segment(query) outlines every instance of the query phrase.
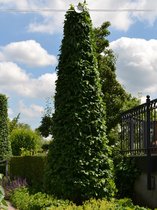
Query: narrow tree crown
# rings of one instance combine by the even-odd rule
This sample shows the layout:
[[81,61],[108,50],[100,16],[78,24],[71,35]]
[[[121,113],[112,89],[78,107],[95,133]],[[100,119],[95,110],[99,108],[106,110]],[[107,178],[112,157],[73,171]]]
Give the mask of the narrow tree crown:
[[57,69],[58,79],[56,83],[55,106],[55,112],[53,116],[53,126],[52,130],[54,139],[50,147],[48,156],[47,183],[49,190],[57,195],[70,199],[77,202],[93,197],[111,196],[114,191],[114,185],[112,179],[112,162],[108,156],[109,150],[105,133],[106,128],[105,123],[105,107],[102,100],[101,93],[101,88],[95,52],[95,44],[93,39],[92,24],[88,11],[86,10],[81,13],[76,13],[72,6],[65,16],[64,31],[64,35],[60,51],[59,63]]
[[8,111],[7,102],[7,97],[5,95],[1,94],[0,95],[0,159],[5,159],[11,155],[11,147],[10,143],[8,139],[8,116],[7,109]]

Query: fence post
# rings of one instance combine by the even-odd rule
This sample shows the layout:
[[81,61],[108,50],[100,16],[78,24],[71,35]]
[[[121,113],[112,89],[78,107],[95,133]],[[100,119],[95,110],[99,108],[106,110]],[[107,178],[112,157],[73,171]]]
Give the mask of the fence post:
[[151,96],[147,95],[146,104],[147,102],[147,189],[150,190],[152,189],[151,176],[151,168],[152,170],[151,163],[151,158],[150,143],[150,97]]

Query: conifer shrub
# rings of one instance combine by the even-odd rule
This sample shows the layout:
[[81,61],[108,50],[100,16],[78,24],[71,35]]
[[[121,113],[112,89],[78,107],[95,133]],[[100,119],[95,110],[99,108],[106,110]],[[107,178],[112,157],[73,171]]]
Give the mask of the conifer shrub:
[[92,24],[90,16],[87,10],[79,14],[75,12],[72,5],[65,15],[64,34],[60,51],[59,63],[57,69],[58,79],[56,83],[55,106],[55,112],[53,116],[53,125],[52,130],[53,136],[53,140],[49,148],[46,174],[45,175],[45,187],[48,192],[62,198],[68,199],[73,201],[79,203],[92,197],[99,198],[106,197],[108,198],[114,195],[115,188],[112,171],[113,167],[113,164],[109,154],[110,150],[108,146],[108,141],[105,133],[106,129],[105,122],[105,107],[102,100],[100,80],[98,71],[97,62],[94,49],[94,44],[95,45],[92,32]]

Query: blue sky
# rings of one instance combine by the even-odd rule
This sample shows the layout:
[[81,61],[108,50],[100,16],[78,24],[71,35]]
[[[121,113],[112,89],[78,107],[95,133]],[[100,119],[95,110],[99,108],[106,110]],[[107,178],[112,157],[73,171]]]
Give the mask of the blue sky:
[[[0,89],[0,93],[8,95],[9,116],[12,120],[20,112],[20,121],[29,124],[34,128],[38,127],[46,105],[46,101],[54,96],[55,90],[55,81],[57,78],[55,70],[61,42],[62,36],[64,17],[65,12],[44,12],[44,9],[68,10],[70,3],[77,5],[79,1],[77,0],[17,0],[0,0]],[[157,84],[156,80],[157,76],[157,12],[157,2],[153,0],[87,0],[88,6],[94,26],[99,27],[105,21],[110,21],[111,25],[110,30],[111,34],[108,38],[110,41],[110,46],[113,50],[117,58],[117,78],[129,93],[137,97],[140,95],[142,102],[147,94],[151,95],[151,98],[157,98]],[[101,9],[118,10],[114,12],[107,12],[91,11]],[[21,13],[20,10],[36,10],[33,12],[29,12]],[[16,12],[9,12],[10,8]]]

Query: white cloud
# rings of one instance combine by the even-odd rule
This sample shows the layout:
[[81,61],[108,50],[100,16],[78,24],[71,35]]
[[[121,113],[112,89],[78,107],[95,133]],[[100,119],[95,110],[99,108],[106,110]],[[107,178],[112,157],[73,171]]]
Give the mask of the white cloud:
[[[105,21],[110,21],[112,26],[113,27],[114,27],[117,29],[126,31],[133,23],[133,20],[131,14],[128,12],[91,12],[91,16],[93,21],[94,26],[99,26]],[[123,9],[132,8],[133,4],[132,1],[128,0],[121,0],[117,1],[113,0],[106,0],[104,5],[104,0],[94,1],[90,0],[92,1],[89,1],[89,9],[94,10],[99,9],[114,10]]]
[[34,104],[28,104],[27,102],[27,104],[22,100],[17,104],[18,110],[19,114],[20,112],[20,117],[19,121],[22,123],[25,123],[29,125],[31,124],[31,126],[33,129],[38,127],[39,125],[40,120],[41,122],[41,118],[44,112],[44,110],[43,106],[39,106],[39,105],[32,103]]
[[[12,0],[0,0],[0,5],[4,7],[22,9],[28,9],[28,10],[32,9],[37,10],[37,13],[43,17],[43,21],[35,21],[30,23],[28,27],[28,31],[30,32],[53,33],[62,31],[62,25],[64,20],[64,16],[65,12],[45,12],[41,9],[48,9],[53,8],[51,9],[67,10],[72,2],[76,6],[80,1],[78,0],[74,0],[71,2],[70,0],[65,1],[63,0],[40,0],[42,1],[36,0],[22,0],[18,1]],[[138,20],[143,21],[148,21],[149,24],[153,24],[157,17],[157,10],[149,12],[110,12],[91,12],[91,16],[93,20],[94,26],[99,26],[105,21],[110,21],[113,27],[117,29],[126,31],[130,26]],[[121,0],[117,1],[113,0],[105,0],[107,1],[101,0],[94,1],[92,0],[87,0],[89,10],[106,9],[112,10],[131,9],[136,9],[145,10],[157,8],[157,2],[153,0],[134,0],[136,1],[128,0]]]
[[[128,30],[130,26],[136,22],[138,20],[143,21],[147,20],[149,24],[153,24],[157,17],[157,13],[156,11],[146,12],[126,12],[128,11],[122,12],[94,12],[90,12],[93,22],[94,26],[99,26],[105,21],[110,21],[112,26],[113,27],[119,30],[123,30],[124,31]],[[104,5],[104,0],[99,0],[95,1],[91,0],[87,0],[89,10],[105,9],[112,10],[132,9],[135,10],[140,9],[142,10],[153,9],[157,7],[157,2],[153,0],[148,1],[144,0],[138,0],[134,1],[130,0],[121,0],[117,1],[113,0],[106,0]],[[43,16],[43,21],[41,22],[36,22],[32,23],[28,26],[29,31],[35,32],[50,33],[61,31],[63,22],[64,20],[64,13],[58,13],[52,12],[48,13],[40,12],[38,13]],[[59,0],[50,1],[52,0],[47,0],[44,8],[63,9],[67,10],[70,7],[68,6],[72,3],[69,1]],[[76,0],[72,2],[75,5],[77,5],[79,1],[77,0]],[[38,7],[39,8],[37,3],[36,7]]]
[[31,119],[29,118],[33,118],[38,117],[42,115],[44,111],[44,108],[41,106],[34,104],[32,104],[28,106],[25,105],[23,101],[20,101],[19,104],[19,112],[25,117]]
[[157,53],[156,55],[157,47],[157,40],[150,40],[131,38],[129,38],[123,37],[111,43],[111,47],[116,54],[117,56],[117,74],[119,79],[123,84],[127,90],[135,95],[137,95],[138,92],[142,92],[143,95],[151,94],[155,94],[157,91],[157,85],[156,81],[157,75],[157,70],[156,66],[157,60]]
[[27,28],[28,32],[34,32],[43,33],[47,33],[51,34],[61,32],[62,30],[62,25],[64,17],[64,15],[62,14],[59,16],[57,16],[57,15],[53,17],[52,16],[48,17],[45,17],[42,22],[39,22],[35,21],[29,24],[29,26]]
[[49,97],[54,95],[55,89],[55,81],[57,77],[55,72],[51,74],[49,73],[44,74],[37,78],[34,78],[29,75],[22,69],[14,63],[10,62],[0,62],[0,92],[4,92],[10,95],[12,93],[27,97],[36,98],[44,98]]
[[42,97],[46,98],[47,97],[54,96],[55,92],[55,82],[57,78],[57,77],[56,73],[51,73],[53,74],[47,73],[42,75],[36,79],[31,79],[30,81],[31,83],[29,88],[31,91],[31,95],[38,98]]
[[157,5],[157,1],[151,0],[147,1],[149,0],[137,0],[136,4],[135,2],[135,7],[138,8],[145,10],[152,10],[149,12],[138,12],[134,13],[134,18],[135,16],[138,20],[143,21],[149,21],[147,22],[151,25],[153,25],[155,21],[157,18],[157,9],[156,11]]
[[28,41],[14,42],[9,44],[3,47],[1,47],[0,58],[0,60],[5,60],[22,63],[32,67],[40,67],[45,66],[52,65],[56,64],[57,60],[55,56],[51,55],[48,54],[46,50],[42,48],[40,44],[34,40],[26,40]]
[[[43,17],[43,20],[39,22],[37,21],[31,22],[28,27],[28,31],[31,32],[51,33],[58,32],[62,31],[62,24],[63,26],[65,12],[43,12],[42,9],[50,9],[50,8],[58,10],[68,10],[70,4],[76,5],[81,1],[77,0],[73,0],[73,3],[69,0],[66,1],[62,0],[57,0],[35,1],[23,0],[17,1],[13,0],[9,0],[4,3],[4,1],[0,1],[0,3],[3,2],[3,5],[7,5],[10,8],[24,9],[25,8],[29,10],[30,9],[38,10],[37,13]],[[91,16],[96,27],[97,26],[101,24],[106,20],[111,22],[113,27],[115,27],[118,29],[123,30],[127,30],[133,22],[132,18],[128,12],[119,12],[121,13],[115,12],[112,13],[108,12],[91,12]],[[130,8],[133,4],[131,0],[121,0],[117,1],[113,0],[106,0],[104,5],[104,0],[98,0],[96,1],[90,0],[86,3],[88,3],[88,8],[91,9],[113,9]]]
[[27,74],[19,67],[18,68],[17,64],[10,62],[0,62],[0,86],[4,85],[5,86],[6,84],[11,85],[19,83],[23,84],[25,82],[29,80],[29,78]]
[[[47,13],[40,11],[39,14],[44,17],[42,22],[34,22],[29,24],[28,31],[30,32],[53,33],[62,31],[62,30],[64,19],[65,12],[49,12]],[[126,30],[133,24],[133,20],[131,15],[127,12],[91,12],[91,17],[95,26],[99,26],[105,21],[111,21],[113,27],[114,27],[121,30]],[[120,0],[116,2],[114,1],[116,0],[106,0],[104,6],[104,0],[94,1],[89,0],[88,2],[88,6],[89,10],[96,9],[117,9],[128,8],[132,7],[132,3],[130,0],[126,1],[127,0]],[[47,3],[44,8],[48,8],[63,10],[68,10],[71,3],[70,1],[56,0],[52,1],[48,0]],[[72,1],[73,5],[77,5],[79,2],[78,0],[74,0],[76,1]]]

